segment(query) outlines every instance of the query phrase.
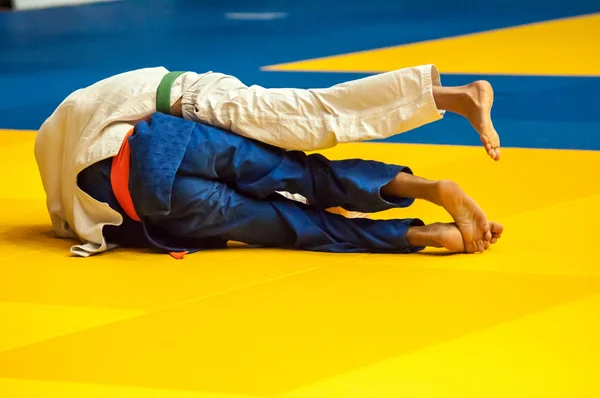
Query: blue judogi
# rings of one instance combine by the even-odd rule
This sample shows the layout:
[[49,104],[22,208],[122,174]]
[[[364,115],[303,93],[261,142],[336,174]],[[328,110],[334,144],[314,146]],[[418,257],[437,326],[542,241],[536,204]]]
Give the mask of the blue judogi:
[[[224,247],[229,240],[271,247],[285,247],[326,252],[413,252],[422,249],[409,246],[405,238],[409,226],[424,225],[417,219],[391,220],[351,219],[326,212],[326,208],[341,206],[348,210],[370,213],[397,207],[409,207],[415,199],[382,197],[379,190],[401,172],[412,172],[406,167],[359,159],[331,161],[318,154],[307,155],[299,151],[287,151],[242,137],[230,132],[158,113],[148,121],[136,123],[135,132],[129,139],[131,150],[130,190],[135,208],[143,223],[138,223],[128,218],[115,199],[110,183],[111,159],[98,163],[81,172],[78,179],[81,188],[95,198],[108,204],[124,216],[123,226],[104,228],[107,240],[126,245],[151,245],[170,251],[194,251],[208,247]],[[275,191],[286,191],[307,197],[310,207],[283,197]]]

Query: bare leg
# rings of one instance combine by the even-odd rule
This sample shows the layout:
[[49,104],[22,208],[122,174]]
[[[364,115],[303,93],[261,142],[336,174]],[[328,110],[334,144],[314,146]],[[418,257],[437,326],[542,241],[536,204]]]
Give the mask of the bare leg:
[[455,183],[451,181],[431,181],[406,173],[399,173],[396,178],[381,189],[382,194],[397,197],[404,197],[424,199],[445,208],[455,221],[455,225],[461,233],[464,243],[464,250],[470,253],[485,251],[494,237],[492,224],[496,230],[496,241],[502,231],[502,227],[498,224],[489,222],[485,214],[475,201],[471,198]]
[[482,142],[489,156],[496,160],[500,160],[500,141],[491,119],[491,110],[494,99],[494,94],[491,85],[486,81],[477,81],[465,86],[451,87],[433,86],[433,95],[437,108],[461,115],[469,120],[471,124],[479,134]]

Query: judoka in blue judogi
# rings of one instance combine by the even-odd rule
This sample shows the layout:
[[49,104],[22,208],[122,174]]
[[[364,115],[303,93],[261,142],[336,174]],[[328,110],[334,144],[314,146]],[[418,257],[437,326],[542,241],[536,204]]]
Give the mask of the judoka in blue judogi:
[[[111,179],[112,158],[97,163],[79,173],[78,180],[79,187],[99,201],[120,212],[124,220],[122,226],[104,226],[104,235],[109,242],[127,246],[153,246],[169,252],[193,252],[205,248],[225,247],[229,240],[255,245],[330,252],[386,252],[409,253],[421,250],[426,246],[444,246],[454,251],[465,251],[465,239],[486,244],[500,236],[484,218],[481,237],[466,237],[470,223],[480,222],[473,217],[461,219],[455,203],[465,193],[454,185],[428,181],[414,176],[408,167],[358,159],[331,161],[319,154],[308,154],[298,151],[289,151],[251,140],[217,128],[162,114],[157,112],[147,121],[138,122],[127,142],[131,151],[128,187],[135,210],[141,222],[135,221],[126,213],[114,194]],[[365,218],[349,218],[328,212],[328,208],[341,207],[347,210],[370,213],[411,205],[415,198],[423,198],[446,207],[458,224],[437,224],[426,226],[419,218],[376,220]],[[288,199],[277,193],[282,191],[299,194],[307,199],[308,205]]]

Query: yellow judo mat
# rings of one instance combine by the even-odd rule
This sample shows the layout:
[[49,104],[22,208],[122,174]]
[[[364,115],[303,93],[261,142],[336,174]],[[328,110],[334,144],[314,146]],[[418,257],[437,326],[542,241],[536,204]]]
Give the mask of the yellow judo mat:
[[[53,238],[33,154],[34,132],[1,131],[0,136],[0,168],[4,172],[0,198],[0,397],[20,398],[43,397],[293,398],[420,397],[532,398],[600,397],[600,258],[598,235],[600,220],[600,152],[559,150],[504,149],[501,163],[490,162],[482,148],[368,143],[343,145],[324,153],[332,158],[360,157],[407,164],[422,177],[455,179],[484,207],[490,219],[503,223],[506,229],[500,242],[482,255],[448,255],[437,249],[414,255],[330,254],[237,247],[228,250],[200,252],[177,261],[166,255],[124,249],[86,259],[69,257],[70,242]],[[411,208],[381,213],[377,217],[422,217],[426,222],[450,220],[439,207],[418,202]]]

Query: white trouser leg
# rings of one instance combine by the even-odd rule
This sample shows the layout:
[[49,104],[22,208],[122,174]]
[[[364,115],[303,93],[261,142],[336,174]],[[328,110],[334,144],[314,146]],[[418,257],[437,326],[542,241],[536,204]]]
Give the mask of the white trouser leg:
[[183,94],[182,109],[184,118],[232,131],[240,135],[289,150],[314,150],[328,148],[341,143],[384,138],[414,129],[423,125],[440,119],[444,113],[437,109],[433,98],[432,87],[441,84],[439,74],[434,65],[425,65],[393,71],[339,84],[325,89],[267,89],[257,86],[247,87],[236,78],[218,73],[210,73],[203,76]]

